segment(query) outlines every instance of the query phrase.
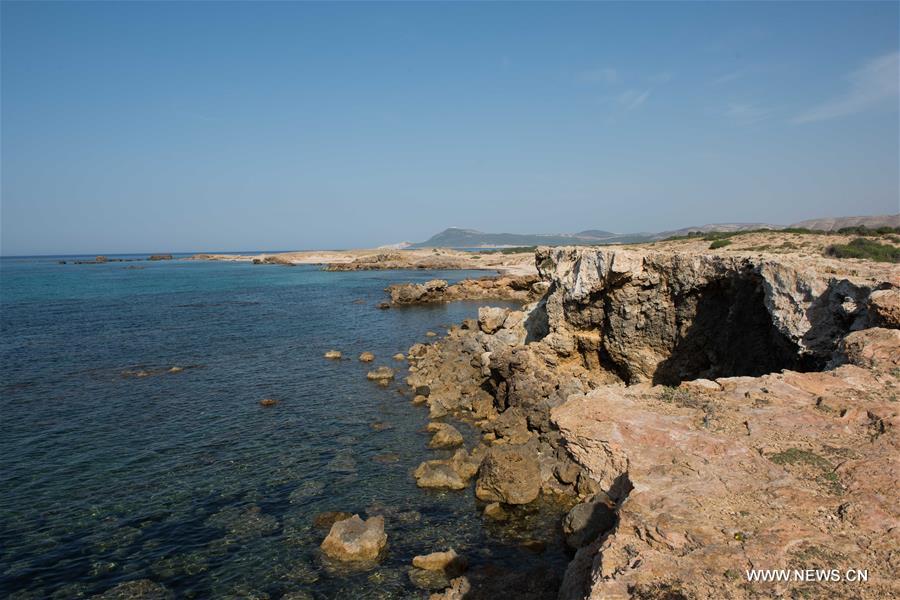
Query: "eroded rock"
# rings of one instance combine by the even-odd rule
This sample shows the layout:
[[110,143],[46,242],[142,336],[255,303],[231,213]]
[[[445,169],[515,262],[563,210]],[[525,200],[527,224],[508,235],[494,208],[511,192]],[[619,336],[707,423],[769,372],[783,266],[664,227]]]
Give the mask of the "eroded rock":
[[536,499],[540,493],[541,483],[541,475],[536,455],[526,446],[494,446],[488,452],[479,471],[475,489],[476,495],[480,500],[502,502],[506,504],[526,504]]
[[361,519],[358,514],[351,517],[334,523],[328,535],[322,543],[321,548],[324,553],[334,559],[346,561],[375,561],[387,544],[387,536],[384,531],[384,518],[380,516],[375,516],[365,520]]

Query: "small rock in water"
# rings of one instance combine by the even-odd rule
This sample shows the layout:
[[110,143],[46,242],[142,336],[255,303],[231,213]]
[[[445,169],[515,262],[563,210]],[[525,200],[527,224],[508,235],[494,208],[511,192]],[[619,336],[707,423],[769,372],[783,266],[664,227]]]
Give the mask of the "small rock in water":
[[179,372],[185,371],[183,367],[176,366],[172,366],[172,367],[168,369],[168,372],[172,374],[181,373]]
[[370,380],[386,383],[394,378],[394,370],[386,366],[382,366],[372,371],[368,372],[367,377]]
[[390,303],[386,302],[382,302],[377,305],[377,308],[383,310],[390,309],[391,307]]
[[431,331],[427,331],[425,334],[426,337],[436,337],[437,335],[435,332]]
[[421,405],[426,403],[427,401],[427,397],[422,395],[417,395],[412,399],[412,403],[415,405]]
[[270,398],[266,398],[261,400],[259,402],[262,407],[270,407],[274,406],[278,404],[278,401],[274,399]]
[[362,362],[370,362],[374,361],[375,357],[376,356],[372,353],[367,351],[362,353],[359,356],[359,360]]
[[465,557],[459,556],[452,548],[447,551],[415,556],[412,561],[413,566],[421,569],[433,571],[441,571],[451,578],[464,572],[467,567],[467,561]]
[[329,350],[323,355],[327,359],[341,359],[342,355],[341,351],[335,350]]
[[376,560],[387,543],[387,536],[384,531],[384,518],[380,516],[375,516],[363,521],[357,514],[347,519],[336,522],[320,547],[325,554],[334,559],[348,561],[369,561]]
[[463,489],[467,486],[466,482],[446,461],[438,460],[432,460],[421,463],[414,472],[414,476],[418,487],[427,488],[446,488],[458,490]]
[[393,425],[384,422],[378,421],[379,422],[374,422],[370,424],[370,428],[375,431],[380,431],[392,429]]
[[406,356],[402,353],[398,353],[394,355],[393,354],[393,359],[397,361],[401,361],[405,360]]

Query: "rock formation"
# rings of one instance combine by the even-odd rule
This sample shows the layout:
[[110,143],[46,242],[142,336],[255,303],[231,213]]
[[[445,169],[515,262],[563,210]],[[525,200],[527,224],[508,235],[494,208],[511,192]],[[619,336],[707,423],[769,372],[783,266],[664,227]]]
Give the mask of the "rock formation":
[[[900,585],[889,575],[900,570],[900,500],[900,436],[900,329],[900,267],[859,261],[845,262],[819,257],[641,249],[643,248],[538,248],[535,261],[548,291],[523,311],[481,309],[478,320],[453,327],[441,341],[409,348],[409,383],[434,418],[452,414],[478,424],[490,446],[479,465],[474,493],[498,516],[506,505],[529,503],[542,494],[567,495],[581,500],[562,521],[568,544],[577,550],[559,591],[559,598],[748,598],[811,594],[815,597],[843,597],[847,583],[748,582],[745,572],[753,568],[803,568],[868,569],[869,583],[852,591],[864,599],[897,597]],[[434,471],[460,490],[467,481],[446,461],[428,461],[415,474],[420,485]],[[442,597],[457,597],[452,587]]]
[[546,284],[535,275],[508,276],[487,277],[476,279],[467,279],[451,285],[445,280],[432,280],[422,284],[398,284],[390,286],[388,290],[393,305],[427,304],[463,300],[481,300],[485,299],[518,301],[523,303],[533,301],[546,291]]

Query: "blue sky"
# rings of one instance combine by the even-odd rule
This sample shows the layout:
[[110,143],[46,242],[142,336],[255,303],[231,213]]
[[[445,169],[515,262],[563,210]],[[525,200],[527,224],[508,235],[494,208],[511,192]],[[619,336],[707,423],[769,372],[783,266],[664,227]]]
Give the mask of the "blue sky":
[[570,232],[593,228],[624,232],[668,229],[711,222],[791,222],[809,217],[900,212],[898,132],[898,5],[891,3],[408,3],[2,3],[2,254],[337,248],[422,240],[449,225],[508,232]]

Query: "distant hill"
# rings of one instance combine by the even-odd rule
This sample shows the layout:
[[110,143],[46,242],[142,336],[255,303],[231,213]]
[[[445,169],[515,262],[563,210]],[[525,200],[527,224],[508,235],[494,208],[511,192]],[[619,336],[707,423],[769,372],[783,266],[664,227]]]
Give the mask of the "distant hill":
[[792,224],[788,226],[765,223],[718,223],[701,225],[654,233],[632,233],[622,234],[596,229],[585,230],[575,233],[541,234],[486,233],[477,230],[452,227],[445,230],[420,243],[408,244],[412,248],[429,248],[434,247],[457,248],[473,248],[574,245],[596,245],[622,243],[637,243],[657,240],[686,235],[690,232],[710,232],[714,231],[729,232],[760,229],[783,229],[787,227],[829,231],[847,227],[863,226],[873,228],[885,226],[900,227],[900,214],[890,215],[845,217],[812,219]]
[[587,245],[609,243],[625,243],[651,240],[650,236],[646,234],[617,234],[610,232],[595,230],[591,230],[574,234],[530,234],[488,233],[470,229],[448,228],[425,241],[410,246],[416,248],[441,247],[456,248],[505,247],[548,245]]
[[782,229],[784,226],[765,223],[717,223],[695,226],[661,232],[653,235],[653,239],[663,239],[671,237],[684,236],[691,232],[701,232],[705,233],[714,231],[721,232],[730,232],[760,229]]
[[812,219],[799,222],[791,225],[791,227],[804,228],[816,230],[830,231],[848,227],[854,227],[863,226],[870,229],[874,229],[880,227],[900,227],[900,214],[892,215],[862,216]]

